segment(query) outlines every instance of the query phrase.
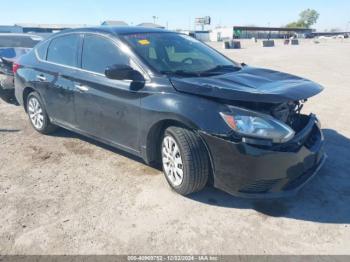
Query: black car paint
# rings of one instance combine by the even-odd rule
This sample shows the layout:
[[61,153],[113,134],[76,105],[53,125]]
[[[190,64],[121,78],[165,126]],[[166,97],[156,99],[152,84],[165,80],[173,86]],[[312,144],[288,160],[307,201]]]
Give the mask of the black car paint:
[[[133,53],[128,54],[146,80],[135,88],[135,84],[128,81],[111,80],[102,75],[77,68],[59,65],[38,59],[36,52],[32,51],[19,60],[20,67],[16,74],[16,97],[20,104],[25,104],[23,97],[29,89],[36,90],[42,97],[52,122],[58,125],[116,147],[143,158],[147,164],[157,160],[161,130],[170,125],[181,125],[191,129],[198,133],[207,147],[211,161],[215,186],[232,194],[248,196],[252,195],[257,196],[286,191],[283,187],[274,187],[258,194],[239,192],[245,185],[259,181],[281,178],[286,182],[290,176],[297,177],[306,172],[308,160],[317,153],[317,158],[314,162],[314,167],[319,168],[324,158],[322,151],[323,137],[321,131],[317,126],[317,120],[310,118],[312,128],[321,134],[317,144],[319,149],[314,152],[301,146],[298,151],[292,152],[273,151],[261,148],[239,141],[232,141],[231,137],[232,131],[223,120],[219,113],[229,111],[229,107],[216,98],[222,98],[248,101],[281,102],[290,99],[295,100],[307,98],[321,91],[320,86],[309,81],[270,70],[255,69],[248,67],[243,67],[237,81],[234,73],[216,77],[198,78],[173,78],[155,73]],[[118,37],[119,33],[168,32],[163,30],[135,27],[106,28],[90,28],[67,31],[56,35],[71,34],[97,34],[110,39],[118,46],[124,45]],[[257,92],[253,84],[244,81],[245,75],[257,82],[263,78],[264,71],[266,74],[265,81],[273,85],[274,79],[268,81],[267,77],[275,75],[286,81],[291,78],[297,91],[296,93],[291,86],[286,92],[281,88],[274,88],[274,92],[269,92],[269,88],[264,88]],[[301,171],[293,172],[293,167],[305,166]],[[88,91],[82,92],[78,86],[88,86]],[[306,84],[304,89],[297,83],[300,79],[300,84]],[[219,87],[224,84],[225,92]],[[254,78],[254,72],[261,74]],[[309,137],[311,133],[306,133],[304,137]],[[265,171],[260,173],[260,168]]]
[[241,70],[221,75],[211,77],[185,78],[172,78],[172,82],[178,91],[211,97],[232,100],[269,103],[279,103],[306,99],[320,93],[323,89],[320,85],[303,78],[284,73],[266,69],[256,68],[248,66],[244,66]]
[[289,143],[288,150],[268,148],[264,148],[250,145],[246,143],[231,141],[206,134],[202,134],[208,146],[212,159],[213,169],[215,170],[214,179],[215,187],[222,189],[227,192],[237,196],[250,197],[262,196],[267,197],[289,196],[295,193],[317,173],[327,158],[323,151],[324,137],[318,125],[318,121],[315,116],[311,115],[308,120],[308,124],[300,134],[294,137]]

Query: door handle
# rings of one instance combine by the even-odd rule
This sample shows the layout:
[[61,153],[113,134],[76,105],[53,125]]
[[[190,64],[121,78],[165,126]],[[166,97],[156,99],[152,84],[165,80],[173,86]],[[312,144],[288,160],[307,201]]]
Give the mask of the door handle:
[[82,92],[87,92],[89,89],[87,86],[78,84],[75,84],[75,88]]
[[42,82],[46,81],[46,77],[43,75],[38,75],[36,76],[37,80],[38,80]]

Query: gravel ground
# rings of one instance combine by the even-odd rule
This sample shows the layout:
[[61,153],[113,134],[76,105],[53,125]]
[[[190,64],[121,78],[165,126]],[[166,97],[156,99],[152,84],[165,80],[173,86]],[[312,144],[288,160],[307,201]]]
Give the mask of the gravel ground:
[[212,44],[220,51],[239,62],[280,70],[309,78],[327,87],[323,93],[309,101],[304,111],[317,113],[322,122],[326,139],[326,150],[330,158],[317,177],[295,197],[281,200],[259,201],[239,199],[214,189],[210,188],[189,197],[180,196],[170,190],[161,172],[145,165],[141,161],[122,152],[61,129],[52,136],[44,136],[33,131],[22,108],[0,100],[0,254],[216,254],[350,254],[350,166],[350,129],[349,125],[350,97],[350,41],[333,40],[315,44],[310,41],[303,41],[300,46],[284,46],[279,42],[275,48],[264,48],[250,41],[243,41],[241,50],[223,50],[220,44]]

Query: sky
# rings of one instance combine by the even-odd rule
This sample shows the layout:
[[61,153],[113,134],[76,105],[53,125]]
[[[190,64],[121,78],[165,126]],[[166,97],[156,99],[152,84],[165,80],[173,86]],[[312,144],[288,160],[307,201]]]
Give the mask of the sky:
[[154,0],[56,0],[0,0],[3,4],[0,19],[0,25],[12,25],[16,23],[42,23],[98,25],[105,20],[123,20],[129,24],[136,25],[143,22],[153,22],[153,16],[157,16],[156,22],[171,29],[194,29],[194,21],[195,17],[211,16],[212,24],[208,29],[217,26],[249,25],[262,26],[274,26],[278,27],[297,20],[300,12],[308,8],[314,9],[320,13],[319,21],[313,27],[320,31],[333,29],[350,30],[350,0],[344,0],[260,0]]

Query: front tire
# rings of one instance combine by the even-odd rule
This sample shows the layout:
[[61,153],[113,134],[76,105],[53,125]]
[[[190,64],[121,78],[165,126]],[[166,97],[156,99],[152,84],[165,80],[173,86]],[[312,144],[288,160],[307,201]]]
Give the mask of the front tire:
[[26,105],[27,113],[29,117],[30,122],[33,128],[40,133],[45,134],[49,134],[55,131],[57,128],[55,125],[51,124],[43,102],[40,96],[37,92],[33,92],[28,95]]
[[190,130],[178,127],[170,127],[165,130],[161,145],[161,156],[164,174],[170,186],[178,193],[182,195],[187,195],[202,190],[205,186],[208,180],[210,169],[208,153],[204,144],[199,136]]

